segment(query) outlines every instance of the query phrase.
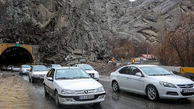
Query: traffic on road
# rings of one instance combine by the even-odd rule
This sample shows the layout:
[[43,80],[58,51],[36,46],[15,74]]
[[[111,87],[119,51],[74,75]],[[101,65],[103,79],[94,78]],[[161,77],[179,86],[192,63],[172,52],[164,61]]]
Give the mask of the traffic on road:
[[[159,109],[175,108],[179,109],[186,108],[191,109],[194,105],[194,82],[187,78],[180,76],[174,74],[158,66],[154,65],[129,65],[123,66],[119,68],[112,72],[110,76],[99,76],[99,79],[94,78],[94,76],[90,74],[84,69],[76,65],[68,67],[62,67],[64,66],[47,68],[46,66],[42,65],[34,65],[30,66],[30,69],[22,70],[25,68],[29,68],[28,65],[24,65],[18,70],[13,72],[16,74],[20,74],[23,79],[23,81],[27,83],[30,90],[31,100],[32,104],[36,104],[31,106],[32,109],[38,109],[42,108],[49,109],[59,109],[57,108],[66,109],[109,109],[107,108],[116,109],[128,109],[129,107],[132,109],[150,109],[161,108]],[[97,71],[94,72],[94,75],[96,75]],[[19,73],[23,71],[24,73]]]

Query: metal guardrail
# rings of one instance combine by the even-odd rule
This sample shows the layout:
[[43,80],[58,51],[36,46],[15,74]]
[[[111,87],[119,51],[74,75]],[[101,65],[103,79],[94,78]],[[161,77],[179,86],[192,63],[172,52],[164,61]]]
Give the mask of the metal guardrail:
[[160,66],[162,67],[169,71],[174,72],[180,72],[180,67],[170,66]]
[[190,73],[194,74],[194,67],[182,67],[168,66],[160,66],[168,70],[169,71],[182,73],[182,74],[186,73]]

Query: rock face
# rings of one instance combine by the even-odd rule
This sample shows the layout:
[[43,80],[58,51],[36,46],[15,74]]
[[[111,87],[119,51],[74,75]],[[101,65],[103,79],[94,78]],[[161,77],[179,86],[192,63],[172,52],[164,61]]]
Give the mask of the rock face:
[[75,50],[85,50],[84,55],[90,56],[94,54],[100,58],[106,58],[111,56],[111,46],[107,42],[108,39],[114,37],[120,37],[128,39],[133,42],[137,41],[139,42],[147,40],[146,41],[152,44],[158,43],[163,30],[167,29],[172,31],[179,26],[179,24],[183,12],[194,11],[194,0],[137,0],[134,2],[129,2],[129,0],[0,0],[0,41],[3,42],[15,43],[16,41],[27,44],[36,44],[40,45],[40,51],[42,59],[41,62],[62,63],[66,61],[66,57]]

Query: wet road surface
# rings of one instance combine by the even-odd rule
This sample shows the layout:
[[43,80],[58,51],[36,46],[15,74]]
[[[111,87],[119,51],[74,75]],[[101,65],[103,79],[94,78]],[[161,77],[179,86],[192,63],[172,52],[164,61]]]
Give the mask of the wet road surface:
[[[155,109],[193,109],[194,107],[194,98],[191,98],[187,100],[161,100],[156,102],[150,101],[144,96],[133,94],[126,92],[122,91],[118,93],[114,93],[111,88],[110,83],[109,81],[100,81],[100,83],[102,83],[106,91],[106,97],[105,101],[100,104],[102,105],[97,106],[89,105],[69,106],[60,107],[60,109]],[[37,82],[39,83],[33,83],[35,84],[28,83],[29,85],[30,92],[30,96],[32,100],[32,104],[31,109],[59,109],[59,108],[56,107],[55,104],[54,100],[51,98],[45,98],[44,95],[44,91],[41,82]],[[28,82],[28,77],[27,76],[23,76],[25,82]]]

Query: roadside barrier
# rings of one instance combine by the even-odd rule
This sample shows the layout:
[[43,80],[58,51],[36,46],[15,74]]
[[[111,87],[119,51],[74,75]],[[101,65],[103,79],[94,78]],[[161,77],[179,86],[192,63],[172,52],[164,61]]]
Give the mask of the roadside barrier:
[[194,75],[194,67],[180,67],[180,73],[184,74],[185,73],[193,73]]

